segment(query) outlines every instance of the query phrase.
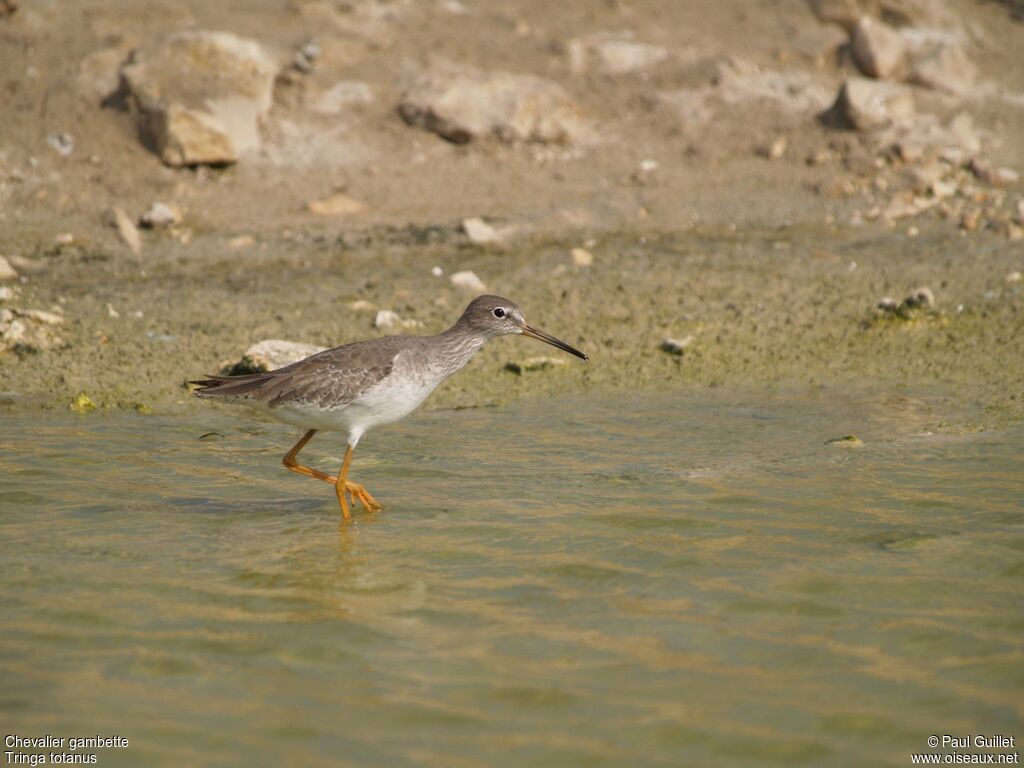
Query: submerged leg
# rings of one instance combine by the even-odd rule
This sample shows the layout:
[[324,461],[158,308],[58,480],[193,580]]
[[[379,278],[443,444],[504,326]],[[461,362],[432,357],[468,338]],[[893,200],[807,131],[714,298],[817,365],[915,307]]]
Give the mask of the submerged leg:
[[370,512],[383,508],[362,485],[347,480],[352,455],[354,451],[354,446],[349,444],[346,451],[342,466],[335,481],[335,489],[344,517],[349,519],[350,515],[348,504],[344,493],[349,492],[353,502],[357,500]]
[[332,476],[314,469],[298,464],[297,460],[297,455],[302,449],[312,438],[315,434],[317,430],[309,430],[293,447],[285,456],[283,459],[284,466],[293,472],[325,481],[333,484],[336,480]]

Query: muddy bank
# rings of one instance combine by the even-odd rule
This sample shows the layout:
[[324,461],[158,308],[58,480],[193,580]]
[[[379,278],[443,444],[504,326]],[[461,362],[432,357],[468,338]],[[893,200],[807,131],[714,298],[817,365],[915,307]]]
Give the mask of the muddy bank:
[[[996,236],[952,238],[942,231],[910,237],[874,232],[841,235],[791,230],[693,235],[634,233],[570,241],[525,241],[508,248],[473,246],[451,226],[428,230],[378,230],[358,238],[293,237],[254,243],[240,252],[214,236],[195,241],[184,257],[175,246],[136,261],[85,248],[68,247],[40,258],[47,276],[18,287],[16,304],[63,314],[58,344],[42,352],[12,351],[0,358],[7,407],[66,406],[82,391],[99,407],[162,410],[190,402],[184,380],[219,370],[259,339],[276,338],[328,346],[387,334],[374,326],[378,310],[391,310],[423,334],[440,331],[453,321],[474,293],[451,284],[452,273],[471,269],[489,289],[520,301],[531,321],[590,353],[587,366],[572,359],[542,370],[513,372],[506,364],[554,351],[528,339],[506,338],[493,342],[429,401],[430,408],[478,406],[554,392],[716,387],[763,388],[833,384],[928,387],[987,405],[994,424],[1024,416],[1024,323],[1020,249]],[[903,297],[922,285],[932,289],[936,305],[901,316],[875,308],[883,296]],[[579,266],[570,249],[583,247],[593,256],[590,266]],[[680,355],[661,348],[666,338],[683,342]]]
[[[591,365],[524,363],[550,351],[519,338],[493,343],[431,402],[434,407],[477,405],[564,390],[800,385],[848,381],[893,387],[934,384],[991,406],[994,419],[1019,418],[1021,391],[1020,249],[1024,238],[1024,58],[1024,29],[1014,4],[955,0],[707,3],[652,0],[575,7],[525,0],[506,10],[459,0],[437,3],[299,0],[242,4],[247,13],[199,2],[87,0],[71,15],[55,0],[15,3],[0,18],[0,57],[6,63],[0,125],[0,390],[11,407],[78,405],[158,410],[188,401],[184,379],[218,371],[259,339],[282,339],[327,346],[386,333],[377,312],[390,312],[393,326],[430,334],[450,324],[475,291],[452,285],[450,275],[471,269],[488,289],[519,300],[531,320],[590,352]],[[924,286],[936,305],[902,313],[899,302]],[[893,312],[875,309],[888,296]]]

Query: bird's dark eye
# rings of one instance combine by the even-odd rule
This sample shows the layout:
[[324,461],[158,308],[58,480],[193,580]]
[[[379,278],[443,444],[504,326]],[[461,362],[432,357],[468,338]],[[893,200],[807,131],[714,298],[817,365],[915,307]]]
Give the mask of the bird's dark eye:
[[499,307],[493,310],[493,315],[498,318],[504,318],[506,313],[503,308]]

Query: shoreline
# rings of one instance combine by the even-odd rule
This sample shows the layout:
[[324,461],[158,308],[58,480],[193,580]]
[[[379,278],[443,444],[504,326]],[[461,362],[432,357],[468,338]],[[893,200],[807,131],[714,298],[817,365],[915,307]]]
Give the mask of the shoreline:
[[[221,249],[216,237],[194,241],[188,261],[166,261],[155,255],[130,265],[121,260],[96,261],[90,251],[63,251],[54,257],[45,279],[20,285],[17,303],[26,309],[63,312],[63,321],[45,330],[60,335],[60,342],[40,352],[10,352],[0,359],[7,408],[66,408],[82,392],[96,407],[157,410],[185,400],[184,380],[219,371],[260,339],[282,339],[327,347],[396,332],[433,333],[445,329],[476,293],[451,285],[452,272],[474,270],[490,291],[507,295],[522,305],[529,320],[589,352],[592,362],[577,366],[529,340],[514,338],[491,343],[432,399],[433,408],[470,406],[571,391],[608,392],[754,384],[764,387],[843,382],[858,385],[940,384],[951,392],[987,404],[1000,422],[1024,418],[1024,319],[1022,282],[1006,282],[1022,265],[1018,248],[994,236],[951,240],[941,229],[909,238],[876,231],[825,233],[779,229],[713,237],[654,233],[525,242],[513,250],[444,243],[426,244],[363,244],[355,248],[327,242],[318,245],[269,243],[257,257]],[[924,285],[934,292],[935,306],[902,318],[875,308],[884,295],[900,298]],[[373,328],[377,310],[392,310],[416,329],[389,331]],[[505,365],[537,356],[556,361],[545,370],[512,372]],[[571,248],[590,243],[591,266],[574,266]],[[681,355],[662,350],[665,339],[683,340]]]

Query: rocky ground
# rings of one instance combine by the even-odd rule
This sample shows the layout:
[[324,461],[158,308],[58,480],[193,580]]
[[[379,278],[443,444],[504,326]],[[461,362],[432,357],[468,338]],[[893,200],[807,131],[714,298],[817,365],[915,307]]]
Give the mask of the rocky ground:
[[298,0],[225,4],[152,0],[80,0],[73,13],[59,0],[0,2],[0,61],[0,387],[10,403],[155,408],[185,399],[184,379],[230,365],[261,338],[329,345],[388,332],[440,330],[481,287],[517,297],[537,324],[594,353],[591,366],[525,360],[549,352],[520,339],[494,344],[437,402],[467,405],[551,389],[854,380],[954,384],[1006,418],[1021,415],[1021,271],[1024,265],[1024,12],[1019,3],[977,0],[694,2],[643,0],[580,4]]

